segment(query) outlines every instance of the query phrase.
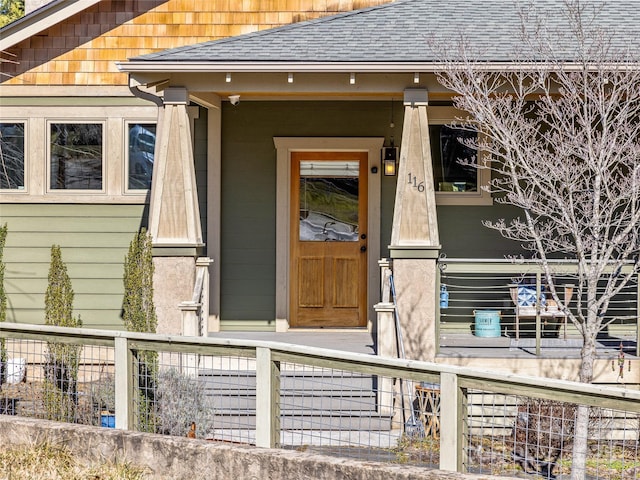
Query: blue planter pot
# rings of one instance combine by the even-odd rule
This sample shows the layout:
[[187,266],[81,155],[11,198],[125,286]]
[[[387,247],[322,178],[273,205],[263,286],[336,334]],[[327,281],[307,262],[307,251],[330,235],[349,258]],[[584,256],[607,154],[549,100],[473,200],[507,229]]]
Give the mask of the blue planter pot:
[[111,428],[115,428],[115,414],[106,413],[102,413],[100,419],[101,417],[101,425],[102,427]]

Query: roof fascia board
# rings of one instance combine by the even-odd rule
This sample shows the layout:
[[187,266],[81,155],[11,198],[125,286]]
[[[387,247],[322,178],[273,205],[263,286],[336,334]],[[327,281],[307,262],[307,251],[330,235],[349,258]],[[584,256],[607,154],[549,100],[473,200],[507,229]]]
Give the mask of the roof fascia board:
[[100,2],[100,0],[54,0],[54,1],[36,10],[22,18],[11,23],[4,28],[0,30],[0,51],[6,50],[26,39],[51,27],[92,6]]
[[[378,73],[437,72],[456,68],[456,63],[428,62],[382,62],[366,63],[362,62],[318,63],[278,62],[261,63],[257,62],[169,62],[147,61],[131,61],[127,62],[116,62],[117,68],[121,71],[127,73],[177,72],[188,73],[218,73],[222,72],[237,73],[247,72],[260,73],[306,72],[311,73]],[[539,71],[546,68],[551,71],[558,70],[560,66],[556,64],[509,62],[479,62],[474,65],[477,70],[484,71]],[[611,62],[611,68],[617,70],[624,70],[635,71],[640,70],[640,63],[634,62]],[[584,69],[584,64],[567,62],[561,65],[562,69],[566,71],[580,71]],[[594,69],[603,68],[601,64],[594,66]],[[457,64],[461,69],[466,67],[462,64]]]

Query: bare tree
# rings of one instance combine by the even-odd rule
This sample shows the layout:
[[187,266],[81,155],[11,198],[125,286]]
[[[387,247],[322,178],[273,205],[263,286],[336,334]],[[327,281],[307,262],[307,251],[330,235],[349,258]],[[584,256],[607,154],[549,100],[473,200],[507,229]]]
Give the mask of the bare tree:
[[[516,53],[509,68],[496,69],[472,52],[463,39],[455,52],[444,57],[444,70],[438,77],[441,84],[456,93],[454,106],[469,113],[469,118],[459,119],[459,126],[482,132],[474,146],[488,154],[489,161],[479,160],[477,168],[489,168],[493,171],[490,187],[496,202],[519,207],[523,212],[520,218],[483,223],[508,238],[518,241],[540,261],[553,298],[583,336],[579,377],[582,382],[593,382],[597,334],[614,320],[606,317],[611,301],[639,272],[637,259],[640,248],[640,60],[637,53],[614,48],[614,34],[597,27],[598,10],[593,4],[568,1],[564,10],[567,29],[562,33],[546,30],[543,16],[531,11],[522,13],[522,50]],[[554,282],[554,268],[550,259],[558,256],[574,259],[577,264],[577,304],[569,311]],[[587,448],[588,407],[578,407],[576,419],[572,479],[583,479]]]

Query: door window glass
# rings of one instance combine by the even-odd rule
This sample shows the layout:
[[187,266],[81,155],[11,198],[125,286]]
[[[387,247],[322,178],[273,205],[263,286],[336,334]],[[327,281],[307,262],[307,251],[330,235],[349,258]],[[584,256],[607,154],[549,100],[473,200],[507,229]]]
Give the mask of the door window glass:
[[331,241],[354,242],[358,241],[358,227],[359,161],[300,161],[300,214],[299,237],[301,241]]

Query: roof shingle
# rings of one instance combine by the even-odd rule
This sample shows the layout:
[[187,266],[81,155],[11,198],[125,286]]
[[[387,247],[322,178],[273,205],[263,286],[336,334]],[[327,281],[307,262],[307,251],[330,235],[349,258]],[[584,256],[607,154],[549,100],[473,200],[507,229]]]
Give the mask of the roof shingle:
[[[572,57],[572,47],[569,36],[562,38],[562,33],[568,30],[565,0],[534,0],[527,2],[514,2],[506,0],[463,0],[453,1],[431,0],[399,0],[392,3],[235,37],[167,50],[130,59],[136,61],[200,62],[230,63],[235,62],[297,62],[304,63],[325,62],[338,63],[368,62],[430,62],[438,58],[431,45],[454,45],[463,38],[480,59],[490,61],[511,61],[518,50],[523,48],[521,37],[523,9],[536,8],[558,46],[565,48],[562,54]],[[593,24],[608,31],[612,36],[612,46],[617,49],[630,47],[637,53],[640,40],[640,2],[636,0],[582,0],[581,5],[586,8],[585,19],[597,11]]]

